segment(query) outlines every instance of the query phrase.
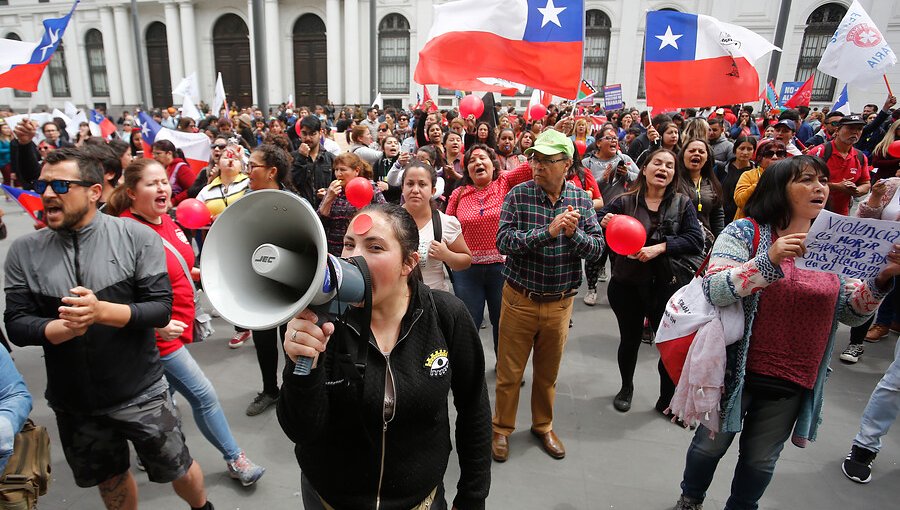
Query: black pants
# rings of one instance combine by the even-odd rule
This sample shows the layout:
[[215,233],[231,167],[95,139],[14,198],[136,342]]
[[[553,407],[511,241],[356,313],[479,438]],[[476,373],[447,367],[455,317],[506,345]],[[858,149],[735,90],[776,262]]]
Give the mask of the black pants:
[[252,330],[252,336],[256,349],[256,354],[263,382],[263,392],[274,397],[278,394],[279,388],[277,380],[279,347],[279,333],[282,340],[286,333],[286,324],[279,327],[265,330]]
[[[655,284],[631,284],[619,281],[613,278],[606,289],[610,305],[616,316],[620,333],[620,342],[618,350],[618,364],[623,387],[633,387],[633,379],[640,347],[644,318],[649,317],[651,327],[655,331],[658,327],[668,300],[677,288],[672,286]],[[660,401],[667,406],[674,393],[675,386],[660,360],[658,367],[660,378]]]

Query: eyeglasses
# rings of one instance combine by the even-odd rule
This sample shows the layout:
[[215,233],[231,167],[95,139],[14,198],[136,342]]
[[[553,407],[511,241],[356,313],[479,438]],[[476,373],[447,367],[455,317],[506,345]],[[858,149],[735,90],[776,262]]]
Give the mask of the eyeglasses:
[[226,148],[227,145],[225,144],[211,144],[210,148],[213,149],[217,149],[221,150]]
[[611,143],[613,143],[618,142],[618,138],[612,137],[604,137],[600,139]]
[[262,164],[258,164],[250,163],[249,166],[250,170],[252,170],[256,168],[267,168],[270,166],[268,165]]
[[785,158],[788,154],[786,150],[780,150],[776,151],[770,150],[766,150],[761,153],[761,158],[770,158],[774,156],[781,158]]
[[834,122],[829,122],[828,124],[835,127],[839,126],[839,121],[832,121]]
[[379,128],[378,131],[381,132],[386,132],[389,130],[386,128]]
[[98,183],[80,180],[68,180],[56,179],[51,181],[43,180],[38,180],[34,181],[34,189],[39,195],[43,195],[49,186],[57,195],[65,194],[69,192],[71,185],[76,185],[85,187],[89,187]]
[[553,164],[566,160],[568,158],[561,157],[554,159],[538,159],[533,155],[528,157],[528,162],[532,164],[546,165]]

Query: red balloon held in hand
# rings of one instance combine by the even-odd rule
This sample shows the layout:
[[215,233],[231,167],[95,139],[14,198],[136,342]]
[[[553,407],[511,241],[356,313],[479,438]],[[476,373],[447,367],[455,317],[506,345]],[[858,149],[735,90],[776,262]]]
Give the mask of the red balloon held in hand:
[[371,181],[363,177],[356,177],[349,181],[345,187],[345,193],[348,201],[356,208],[360,209],[370,204],[374,196],[374,190]]
[[534,104],[529,109],[529,114],[530,118],[534,121],[542,120],[547,114],[547,108],[542,104]]
[[627,256],[632,255],[640,251],[644,246],[646,242],[646,230],[639,220],[627,215],[615,215],[608,223],[606,229],[606,240],[609,247],[618,254]]
[[889,145],[887,149],[887,153],[894,158],[900,159],[900,140],[896,140]]
[[579,156],[584,156],[587,146],[586,147],[586,142],[583,140],[577,140],[574,142],[574,146],[576,151]]
[[484,104],[481,98],[474,95],[467,95],[459,101],[459,110],[460,114],[463,119],[467,118],[470,115],[474,115],[477,119],[481,116],[484,110]]
[[181,226],[190,229],[196,229],[209,225],[211,220],[211,214],[205,203],[196,199],[191,198],[183,201],[179,204],[176,210],[176,219]]

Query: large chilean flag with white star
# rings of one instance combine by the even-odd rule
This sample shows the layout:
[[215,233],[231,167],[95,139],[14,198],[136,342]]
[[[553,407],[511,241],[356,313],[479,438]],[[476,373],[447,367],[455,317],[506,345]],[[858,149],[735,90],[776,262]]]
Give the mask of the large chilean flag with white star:
[[44,29],[41,40],[37,42],[26,42],[7,39],[0,39],[0,88],[7,87],[29,92],[36,92],[41,76],[48,65],[52,56],[61,42],[68,23],[78,4],[76,0],[67,14],[60,18],[52,18],[43,20]]
[[460,0],[435,6],[434,22],[427,42],[420,52],[414,78],[418,84],[438,84],[444,87],[459,90],[496,90],[488,84],[498,79],[529,86],[565,98],[575,98],[581,83],[584,27],[584,0]]
[[647,104],[656,108],[709,106],[758,101],[760,89],[759,76],[754,65],[759,58],[773,50],[782,51],[759,35],[743,27],[722,22],[709,16],[669,11],[650,11],[647,15],[645,62],[645,85]]

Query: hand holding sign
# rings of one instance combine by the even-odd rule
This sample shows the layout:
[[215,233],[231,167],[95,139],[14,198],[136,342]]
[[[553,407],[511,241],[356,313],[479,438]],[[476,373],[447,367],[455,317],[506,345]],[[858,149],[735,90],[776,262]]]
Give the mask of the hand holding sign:
[[881,278],[888,278],[900,273],[900,253],[896,253],[900,248],[900,222],[875,219],[846,217],[823,210],[816,219],[806,237],[805,244],[806,249],[801,258],[797,260],[797,267],[806,269],[829,272],[852,278],[864,279],[877,276],[881,287],[887,284]]
[[785,258],[801,257],[807,252],[804,243],[807,237],[807,233],[796,233],[779,237],[768,250],[768,256],[774,265],[779,266]]

